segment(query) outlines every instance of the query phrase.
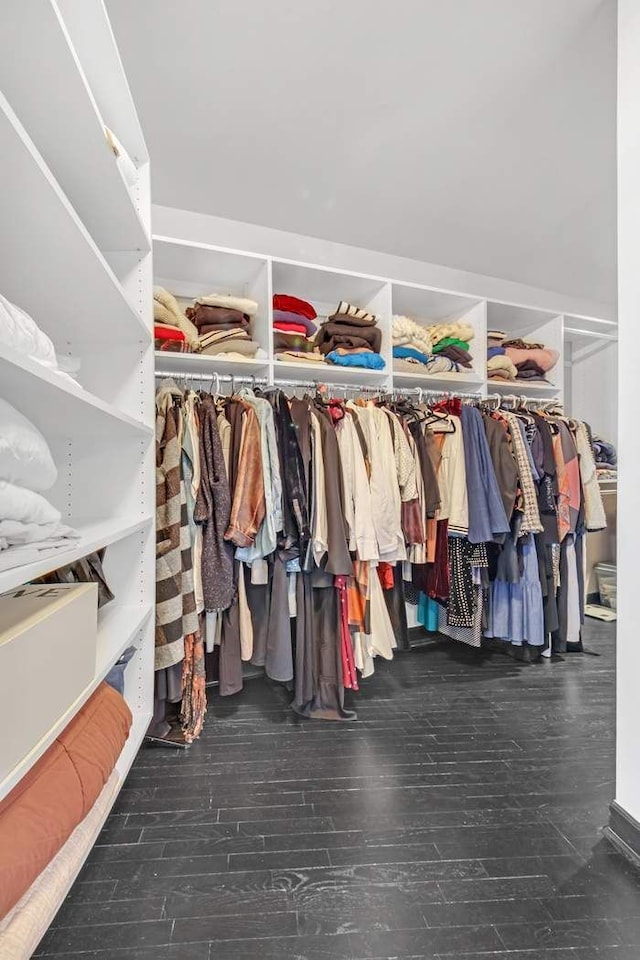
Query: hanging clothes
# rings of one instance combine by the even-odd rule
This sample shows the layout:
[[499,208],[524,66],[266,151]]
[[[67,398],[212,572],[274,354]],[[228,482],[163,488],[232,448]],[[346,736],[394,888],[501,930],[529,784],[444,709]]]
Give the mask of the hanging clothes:
[[248,390],[224,398],[181,390],[170,381],[158,389],[158,622],[156,655],[158,718],[163,721],[162,703],[178,703],[186,736],[202,726],[204,696],[203,643],[196,614],[204,612],[208,666],[217,671],[220,696],[236,695],[243,687],[243,663],[249,662],[291,691],[293,710],[303,717],[344,721],[356,718],[348,700],[376,670],[376,663],[410,647],[406,603],[418,602],[418,620],[457,642],[480,648],[484,639],[557,652],[581,649],[581,628],[584,611],[584,534],[599,527],[605,521],[588,426],[556,414],[449,399],[432,405],[394,398],[343,400],[320,395],[288,398],[281,389]]

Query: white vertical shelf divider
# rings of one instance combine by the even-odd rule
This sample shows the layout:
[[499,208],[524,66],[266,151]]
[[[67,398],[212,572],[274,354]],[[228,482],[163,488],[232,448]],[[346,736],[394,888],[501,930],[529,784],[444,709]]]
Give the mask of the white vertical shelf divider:
[[[136,651],[125,672],[125,696],[133,715],[132,729],[117,764],[122,783],[142,742],[153,708],[155,552],[154,360],[152,334],[152,268],[149,157],[102,0],[10,0],[7,21],[9,52],[0,69],[5,100],[1,98],[0,129],[5,163],[0,191],[0,292],[28,311],[54,342],[58,355],[78,358],[77,386],[52,374],[13,350],[0,350],[0,397],[26,412],[50,444],[60,478],[46,495],[80,535],[67,550],[0,573],[0,593],[11,589],[106,546],[105,572],[116,598],[98,612],[97,667],[91,682],[0,784],[0,800],[16,785],[88,699],[128,645]],[[104,122],[121,138],[135,164],[136,184],[127,185],[104,136]],[[50,903],[50,920],[62,902]]]
[[267,333],[266,346],[268,361],[267,374],[268,380],[272,383],[276,375],[275,370],[276,365],[273,332],[273,301],[274,289],[273,266],[273,261],[270,257],[267,262],[267,302],[264,311],[266,318]]

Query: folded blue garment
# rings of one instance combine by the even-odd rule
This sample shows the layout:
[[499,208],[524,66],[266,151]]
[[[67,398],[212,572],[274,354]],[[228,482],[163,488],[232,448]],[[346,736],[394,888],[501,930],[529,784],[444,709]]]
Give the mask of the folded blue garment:
[[395,346],[393,348],[393,357],[396,358],[403,359],[412,358],[424,364],[428,364],[431,359],[429,355],[423,353],[411,347]]
[[385,368],[385,362],[381,355],[377,353],[360,353],[339,355],[335,350],[326,355],[325,359],[334,364],[349,367],[357,367],[378,370]]
[[487,359],[490,359],[495,356],[500,355],[504,355],[506,352],[505,348],[500,346],[494,346],[488,348],[487,353]]

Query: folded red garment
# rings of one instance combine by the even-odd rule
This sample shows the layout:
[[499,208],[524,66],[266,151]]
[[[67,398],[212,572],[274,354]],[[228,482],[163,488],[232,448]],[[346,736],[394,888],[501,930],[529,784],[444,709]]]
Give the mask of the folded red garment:
[[284,332],[298,333],[306,336],[307,330],[303,324],[287,323],[279,321],[274,321],[274,329]]
[[186,341],[166,340],[155,338],[154,341],[154,350],[164,352],[189,353],[192,352],[191,348]]
[[183,342],[186,340],[184,332],[180,330],[158,324],[154,325],[154,338],[161,340],[173,340]]
[[273,305],[274,309],[286,311],[300,314],[310,320],[316,319],[317,315],[313,305],[301,299],[289,295],[275,294],[273,297]]

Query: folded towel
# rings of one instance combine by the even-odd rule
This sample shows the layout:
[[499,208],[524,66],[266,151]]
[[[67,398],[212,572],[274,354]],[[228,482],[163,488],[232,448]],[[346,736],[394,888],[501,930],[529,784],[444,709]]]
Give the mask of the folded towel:
[[317,317],[314,307],[308,302],[293,296],[282,294],[273,294],[273,309],[290,312],[303,316],[312,321]]
[[499,343],[502,343],[506,338],[507,334],[503,331],[493,329],[488,331],[487,336],[490,339],[494,340]]
[[258,305],[256,301],[225,294],[214,293],[199,297],[192,302],[194,307],[199,305],[225,308],[237,311],[250,317],[256,316],[258,309]]
[[384,369],[385,365],[384,359],[377,353],[367,353],[349,354],[341,355],[334,351],[326,355],[326,360],[336,365],[348,367],[359,367],[376,370]]
[[503,355],[505,354],[505,347],[494,345],[496,346],[489,346],[487,352],[487,358],[489,359],[494,356]]
[[274,309],[273,314],[274,327],[276,323],[295,324],[297,327],[301,325],[305,328],[307,335],[312,336],[315,334],[317,327],[315,323],[303,315],[288,311]]

